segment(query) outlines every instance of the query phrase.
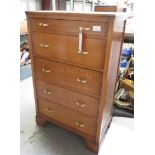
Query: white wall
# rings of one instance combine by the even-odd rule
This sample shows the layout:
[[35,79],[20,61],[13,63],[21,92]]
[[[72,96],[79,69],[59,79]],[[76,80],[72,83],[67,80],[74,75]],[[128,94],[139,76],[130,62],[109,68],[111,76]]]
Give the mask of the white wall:
[[[85,3],[85,9],[83,10],[83,2],[74,2],[74,11],[86,11],[87,12],[91,11],[91,4],[89,3]],[[66,10],[69,11],[71,10],[70,5],[70,1],[67,1],[66,6]]]
[[25,12],[26,11],[35,11],[40,10],[41,6],[41,0],[20,0],[20,19],[21,21],[25,19],[26,19]]

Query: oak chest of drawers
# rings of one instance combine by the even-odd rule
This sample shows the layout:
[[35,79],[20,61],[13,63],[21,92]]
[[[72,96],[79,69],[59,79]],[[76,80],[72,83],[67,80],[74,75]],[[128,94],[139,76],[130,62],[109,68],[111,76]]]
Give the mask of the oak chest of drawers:
[[120,55],[124,33],[125,18],[121,15],[112,13],[90,13],[52,12],[34,12],[26,11],[27,18],[30,50],[31,54],[34,91],[36,106],[36,120],[37,124],[42,126],[49,122],[56,124],[73,132],[83,137],[86,143],[87,148],[93,151],[98,152],[101,143],[106,130],[110,124],[111,120],[111,113],[117,75]]

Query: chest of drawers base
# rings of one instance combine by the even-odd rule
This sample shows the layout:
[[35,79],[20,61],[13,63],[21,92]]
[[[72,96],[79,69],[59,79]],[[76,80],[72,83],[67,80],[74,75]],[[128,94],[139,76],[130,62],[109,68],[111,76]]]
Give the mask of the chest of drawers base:
[[104,140],[104,136],[105,132],[106,134],[110,126],[111,120],[112,122],[112,118],[110,115],[109,118],[106,124],[104,131],[103,130],[104,134],[102,135],[102,137],[99,143],[97,143],[94,139],[94,137],[92,137],[86,134],[80,132],[71,127],[56,120],[51,118],[52,117],[48,117],[42,114],[37,114],[36,117],[36,121],[37,125],[41,126],[42,127],[46,126],[47,123],[53,123],[59,126],[60,127],[64,128],[80,136],[84,139],[85,143],[85,147],[90,150],[94,152],[98,153],[99,150],[101,145]]
[[26,11],[27,18],[30,50],[30,52],[32,63],[32,69],[34,92],[36,112],[36,123],[40,126],[44,126],[48,123],[53,123],[83,137],[86,143],[86,148],[95,152],[99,151],[106,132],[110,125],[112,116],[111,116],[115,86],[118,70],[120,55],[124,33],[126,16],[124,14],[110,13],[82,13],[49,11],[38,11],[40,12]]

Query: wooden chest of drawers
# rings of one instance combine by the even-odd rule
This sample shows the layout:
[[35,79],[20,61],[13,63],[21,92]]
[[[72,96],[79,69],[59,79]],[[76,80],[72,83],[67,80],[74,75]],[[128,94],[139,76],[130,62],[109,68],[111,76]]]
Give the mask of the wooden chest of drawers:
[[37,124],[43,126],[48,122],[54,123],[75,133],[83,137],[86,143],[87,148],[93,151],[98,152],[101,143],[106,130],[110,124],[111,120],[111,113],[116,80],[117,76],[121,49],[124,35],[124,24],[126,19],[124,15],[115,13],[91,13],[57,12],[50,11],[42,12],[34,12],[26,11],[27,18],[30,48],[32,63],[33,80],[36,106],[36,120]]

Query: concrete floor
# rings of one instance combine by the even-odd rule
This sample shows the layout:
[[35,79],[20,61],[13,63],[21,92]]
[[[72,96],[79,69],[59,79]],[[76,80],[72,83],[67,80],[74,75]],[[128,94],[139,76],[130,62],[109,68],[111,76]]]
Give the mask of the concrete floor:
[[[35,122],[35,112],[33,92],[32,79],[31,77],[21,81],[21,99],[20,104],[21,102],[20,110],[21,114],[20,125],[20,143],[21,141],[20,149],[21,155],[96,155],[96,154],[84,148],[84,141],[78,136],[72,133],[68,132],[68,131],[57,126],[49,123],[46,127],[38,127]],[[129,155],[133,154],[133,134],[134,122],[132,118],[113,117],[113,119],[109,130],[108,131],[104,141],[101,148],[99,155]]]

